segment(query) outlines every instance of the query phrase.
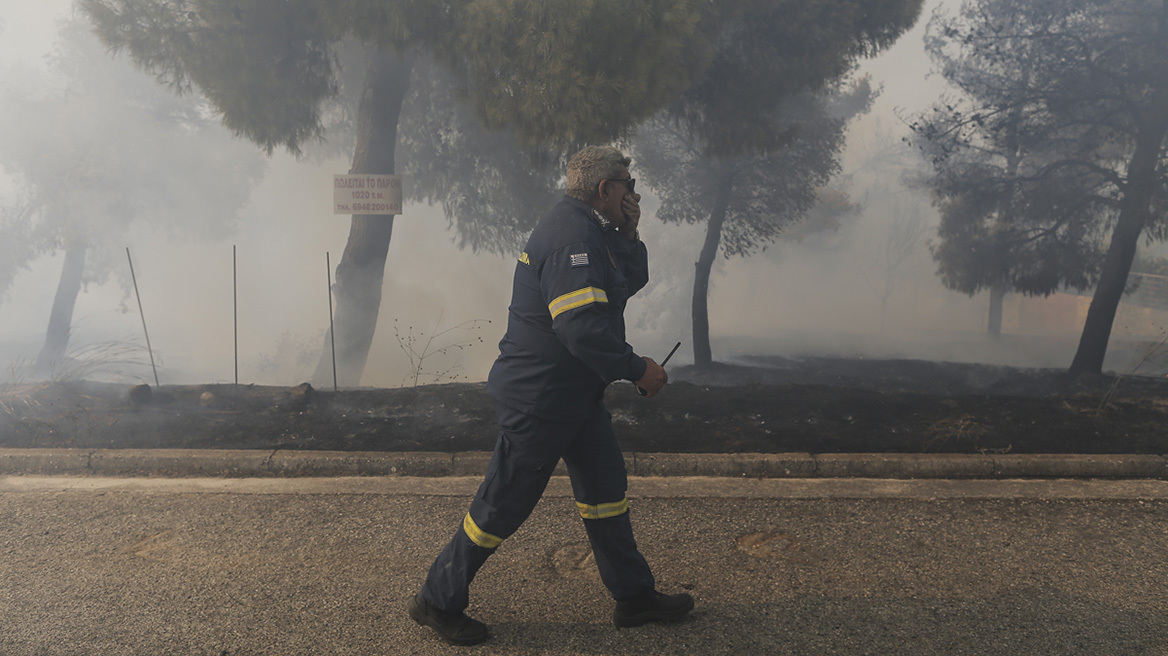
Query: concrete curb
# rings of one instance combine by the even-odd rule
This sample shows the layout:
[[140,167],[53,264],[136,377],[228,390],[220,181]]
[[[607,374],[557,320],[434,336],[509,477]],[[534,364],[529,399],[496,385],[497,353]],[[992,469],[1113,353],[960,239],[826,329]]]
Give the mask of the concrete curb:
[[[792,453],[774,454],[745,453],[733,454],[632,453],[625,456],[629,475],[659,477],[690,476],[756,478],[1003,479],[1056,478],[1168,479],[1168,456],[1140,454],[898,454],[877,453],[829,454]],[[18,449],[0,449],[0,475],[81,475],[135,477],[209,477],[478,476],[485,471],[491,454],[487,452],[372,452],[148,449]],[[567,474],[562,461],[554,473]]]

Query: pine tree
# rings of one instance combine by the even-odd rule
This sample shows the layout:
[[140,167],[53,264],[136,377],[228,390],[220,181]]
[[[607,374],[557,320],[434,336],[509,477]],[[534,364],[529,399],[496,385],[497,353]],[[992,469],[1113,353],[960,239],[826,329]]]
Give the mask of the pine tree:
[[139,74],[127,60],[105,58],[101,45],[81,20],[63,23],[48,73],[6,71],[4,93],[0,95],[0,166],[19,177],[21,195],[0,225],[0,243],[4,243],[0,267],[0,291],[6,290],[19,270],[41,256],[64,252],[63,265],[43,344],[34,364],[39,374],[51,374],[60,367],[69,347],[75,303],[84,285],[104,283],[113,276],[129,286],[124,247],[130,231],[148,224],[163,234],[219,238],[228,235],[264,170],[262,157],[237,142],[210,118],[206,101],[196,96],[175,97]]
[[[705,70],[719,24],[708,5],[690,0],[649,0],[632,4],[610,0],[487,0],[474,1],[361,0],[82,0],[82,5],[109,47],[127,50],[142,67],[179,92],[196,86],[209,97],[228,127],[269,151],[282,146],[294,152],[323,133],[322,110],[338,97],[342,72],[335,53],[347,39],[362,42],[368,54],[357,115],[351,173],[394,173],[399,121],[417,61],[425,56],[441,63],[458,78],[475,115],[489,127],[511,131],[515,143],[560,152],[574,144],[607,141],[660,109]],[[353,215],[349,239],[335,273],[337,374],[342,385],[359,384],[377,322],[393,216]],[[324,348],[315,378],[322,381],[331,370],[328,347]]]
[[745,255],[773,240],[787,226],[801,219],[815,203],[817,191],[837,170],[846,119],[866,109],[873,95],[865,82],[850,94],[841,89],[860,56],[871,56],[890,45],[917,20],[921,4],[920,0],[842,1],[823,2],[803,0],[759,1],[728,7],[711,64],[698,82],[683,92],[638,140],[648,182],[664,199],[657,216],[668,222],[705,222],[706,235],[695,269],[692,309],[694,361],[699,365],[711,364],[708,312],[710,270],[717,254]]
[[1164,169],[1168,154],[1168,3],[1163,0],[968,0],[957,19],[937,18],[929,48],[961,95],[944,100],[915,126],[920,144],[936,170],[933,181],[943,212],[941,239],[936,254],[946,285],[969,293],[1003,284],[1024,293],[1048,294],[1064,286],[1084,288],[1098,281],[1070,374],[1101,373],[1110,332],[1140,237],[1161,238],[1165,235],[1164,210],[1168,196]]

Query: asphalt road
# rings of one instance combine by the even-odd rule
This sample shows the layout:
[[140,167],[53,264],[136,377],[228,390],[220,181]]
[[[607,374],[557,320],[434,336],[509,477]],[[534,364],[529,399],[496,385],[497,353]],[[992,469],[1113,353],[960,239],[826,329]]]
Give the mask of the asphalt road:
[[478,479],[145,479],[0,477],[0,654],[559,654],[1168,654],[1168,481],[978,481],[633,479],[631,486],[633,520],[642,548],[665,591],[690,590],[698,604],[690,619],[680,624],[617,630],[610,622],[612,603],[587,562],[584,535],[565,481],[556,479],[531,519],[486,565],[472,590],[472,614],[491,625],[493,640],[477,648],[450,648],[407,618],[403,602],[416,591],[432,558],[459,523]]

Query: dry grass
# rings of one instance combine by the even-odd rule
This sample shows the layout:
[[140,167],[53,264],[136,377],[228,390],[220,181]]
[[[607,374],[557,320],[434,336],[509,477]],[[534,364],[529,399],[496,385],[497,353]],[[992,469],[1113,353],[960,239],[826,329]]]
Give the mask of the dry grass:
[[399,346],[410,362],[411,371],[403,380],[403,387],[408,383],[413,387],[427,383],[456,382],[463,366],[460,358],[454,357],[458,353],[484,341],[475,333],[491,321],[484,319],[472,319],[446,329],[441,328],[443,316],[441,312],[429,336],[423,330],[415,333],[414,326],[408,326],[405,333],[401,332],[398,321],[394,319],[394,334]]
[[52,363],[47,373],[47,380],[54,382],[65,382],[115,380],[145,380],[149,375],[150,365],[146,349],[138,344],[127,341],[105,341],[82,346]]
[[1135,375],[1145,365],[1160,358],[1168,353],[1168,333],[1162,331],[1159,339],[1148,343],[1126,371],[1119,375],[1104,394],[1098,407],[1095,412],[1095,419],[1102,419],[1108,410],[1114,407],[1114,402],[1118,394],[1121,383]]

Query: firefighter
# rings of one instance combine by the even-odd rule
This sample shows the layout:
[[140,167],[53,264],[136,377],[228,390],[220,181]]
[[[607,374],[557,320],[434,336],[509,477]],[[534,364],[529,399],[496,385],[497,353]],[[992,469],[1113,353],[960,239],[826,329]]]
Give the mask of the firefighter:
[[602,580],[616,601],[613,620],[618,627],[681,619],[694,607],[689,594],[664,595],[656,591],[653,574],[634,542],[629,516],[626,468],[603,399],[605,388],[615,380],[632,380],[647,399],[658,393],[669,379],[663,368],[650,358],[638,356],[625,340],[624,310],[627,300],[648,282],[647,250],[639,237],[640,200],[628,169],[630,160],[613,147],[586,147],[570,159],[567,174],[567,194],[536,226],[516,264],[507,330],[500,343],[500,353],[489,374],[487,389],[493,401],[501,430],[487,472],[456,533],[431,566],[422,589],[407,605],[410,616],[452,644],[476,644],[490,637],[486,625],[465,615],[469,585],[482,564],[531,514],[560,458],[566,463],[576,501]]

